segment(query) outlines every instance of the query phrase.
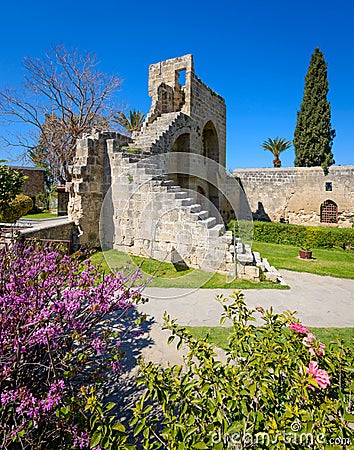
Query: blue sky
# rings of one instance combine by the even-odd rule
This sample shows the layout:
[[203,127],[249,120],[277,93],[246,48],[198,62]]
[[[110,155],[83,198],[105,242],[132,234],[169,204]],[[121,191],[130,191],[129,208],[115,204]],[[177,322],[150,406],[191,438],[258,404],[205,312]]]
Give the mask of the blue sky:
[[[124,80],[118,98],[127,106],[148,112],[151,102],[147,94],[148,64],[189,53],[193,54],[196,74],[208,85],[225,98],[227,107],[227,168],[231,170],[238,167],[272,167],[272,154],[261,148],[262,141],[279,136],[292,140],[304,88],[304,80],[313,49],[320,47],[328,64],[328,76],[330,84],[329,99],[332,109],[332,125],[336,130],[333,151],[337,165],[354,165],[354,3],[349,0],[293,0],[244,1],[234,0],[174,2],[136,0],[132,3],[109,0],[79,2],[64,0],[57,2],[20,0],[2,3],[0,34],[0,89],[6,85],[18,87],[23,79],[22,61],[24,56],[41,57],[50,46],[63,43],[67,47],[96,53],[103,71],[119,75]],[[283,166],[293,166],[294,152],[292,148],[282,154]],[[6,154],[2,148],[0,158],[15,158],[17,150]],[[6,129],[0,123],[0,135]]]

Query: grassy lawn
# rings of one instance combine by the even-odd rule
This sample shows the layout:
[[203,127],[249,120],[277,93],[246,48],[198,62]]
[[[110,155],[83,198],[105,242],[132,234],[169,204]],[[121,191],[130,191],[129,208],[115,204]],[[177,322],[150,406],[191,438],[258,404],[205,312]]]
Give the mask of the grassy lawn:
[[251,250],[260,252],[261,256],[267,258],[270,264],[274,266],[278,269],[284,269],[302,272],[307,272],[320,275],[354,279],[354,251],[350,250],[334,249],[313,249],[313,260],[302,260],[298,258],[299,252],[299,248],[295,246],[268,243],[253,241]]
[[[228,337],[232,328],[230,327],[223,327],[187,327],[195,338],[204,340],[209,333],[208,340],[216,346],[220,348],[226,349],[228,345]],[[354,332],[354,328],[309,328],[310,331],[322,342],[327,346],[332,342],[335,342],[339,336],[344,342],[346,346],[353,346]]]
[[25,219],[49,219],[53,218],[58,217],[57,214],[53,214],[49,212],[42,212],[40,213],[28,214],[22,217]]
[[247,280],[228,280],[226,275],[214,274],[200,270],[181,267],[176,266],[170,263],[162,262],[136,256],[132,256],[115,250],[110,250],[106,252],[96,252],[89,257],[95,265],[101,265],[101,269],[107,273],[111,270],[115,272],[125,269],[133,273],[139,265],[143,271],[143,281],[151,280],[149,286],[155,287],[206,288],[213,289],[217,288],[234,289],[287,289],[289,287],[267,281],[263,282],[254,282]]

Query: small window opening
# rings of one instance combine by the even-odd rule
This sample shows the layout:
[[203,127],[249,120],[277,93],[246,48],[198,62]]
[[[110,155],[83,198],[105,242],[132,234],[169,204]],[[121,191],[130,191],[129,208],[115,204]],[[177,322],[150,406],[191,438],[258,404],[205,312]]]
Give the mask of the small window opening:
[[181,69],[183,70],[177,71],[178,78],[178,82],[181,86],[185,86],[186,82],[186,69]]
[[326,182],[325,185],[325,190],[328,191],[332,191],[332,182]]

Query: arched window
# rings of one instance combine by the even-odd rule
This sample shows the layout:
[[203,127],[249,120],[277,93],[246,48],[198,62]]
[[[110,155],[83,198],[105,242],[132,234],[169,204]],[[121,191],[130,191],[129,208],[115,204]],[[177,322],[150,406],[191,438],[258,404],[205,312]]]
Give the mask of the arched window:
[[213,124],[210,120],[205,126],[203,132],[202,138],[203,142],[203,156],[214,160],[219,163],[219,145],[217,133]]
[[321,204],[320,211],[320,221],[324,223],[337,223],[338,221],[338,207],[336,203],[334,201],[330,200],[326,200]]

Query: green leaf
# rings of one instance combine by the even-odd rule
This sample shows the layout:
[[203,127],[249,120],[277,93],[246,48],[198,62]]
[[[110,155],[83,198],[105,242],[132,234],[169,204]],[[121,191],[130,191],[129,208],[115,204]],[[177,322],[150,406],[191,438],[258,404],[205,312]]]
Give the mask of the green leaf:
[[209,448],[204,442],[200,441],[201,442],[197,442],[195,445],[194,443],[192,448],[197,449],[207,449]]
[[90,442],[90,448],[94,448],[95,447],[100,443],[101,439],[102,436],[100,431],[95,431],[92,436]]
[[145,425],[145,421],[143,419],[135,428],[134,432],[134,436],[137,436],[143,429]]
[[243,426],[242,422],[233,422],[230,427],[229,427],[227,431],[229,435],[235,434],[241,430],[242,430]]
[[118,422],[116,423],[112,426],[112,429],[120,432],[124,433],[126,430],[123,424],[122,424]]
[[105,408],[106,411],[110,411],[115,405],[115,403],[113,402],[111,402],[107,404]]

